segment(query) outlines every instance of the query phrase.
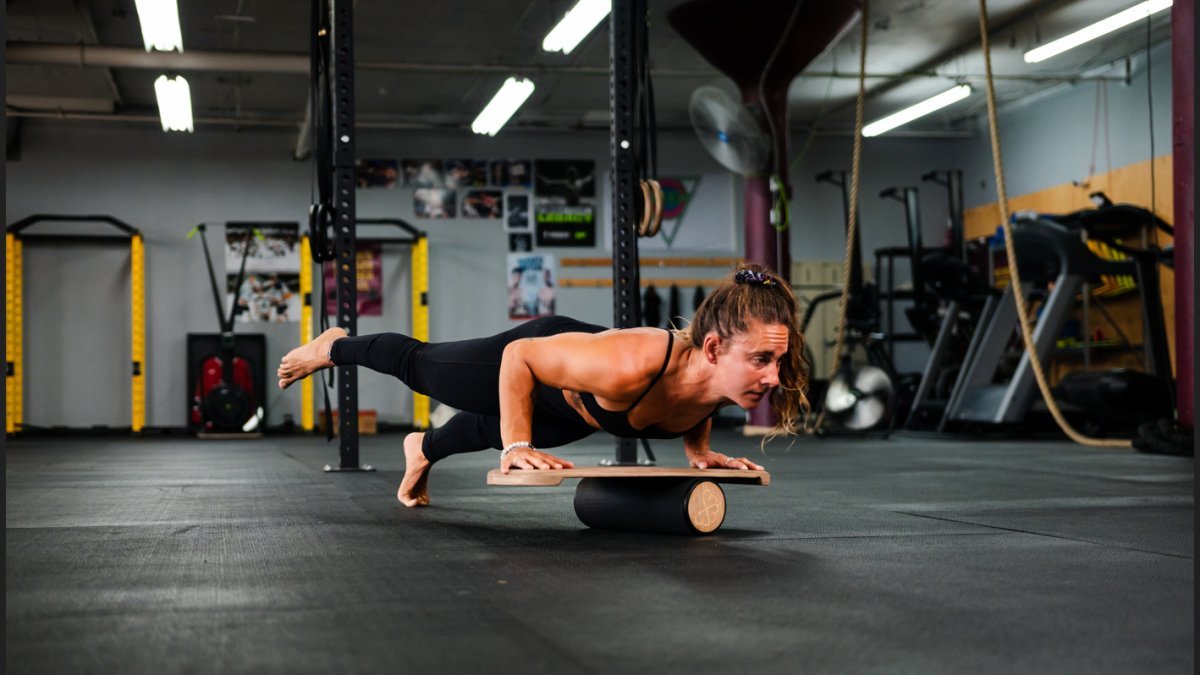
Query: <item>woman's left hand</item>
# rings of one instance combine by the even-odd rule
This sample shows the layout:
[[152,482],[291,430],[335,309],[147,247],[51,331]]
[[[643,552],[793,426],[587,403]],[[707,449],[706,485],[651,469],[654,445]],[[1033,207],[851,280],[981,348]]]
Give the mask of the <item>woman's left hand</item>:
[[690,466],[701,469],[729,469],[752,470],[764,470],[764,467],[753,462],[746,458],[737,458],[709,450],[701,454],[687,453]]

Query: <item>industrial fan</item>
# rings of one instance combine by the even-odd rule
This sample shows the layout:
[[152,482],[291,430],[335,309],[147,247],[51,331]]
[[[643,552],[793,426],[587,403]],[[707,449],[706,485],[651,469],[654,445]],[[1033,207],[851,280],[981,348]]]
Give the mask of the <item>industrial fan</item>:
[[753,113],[745,106],[735,101],[723,91],[715,87],[705,86],[694,91],[690,98],[689,113],[693,128],[702,145],[717,162],[734,173],[744,176],[757,175],[767,170],[771,149],[770,138]]
[[891,379],[885,371],[875,366],[866,365],[851,369],[845,367],[830,382],[824,398],[824,408],[828,417],[842,428],[857,431],[865,431],[876,427],[886,420],[891,412],[894,390]]

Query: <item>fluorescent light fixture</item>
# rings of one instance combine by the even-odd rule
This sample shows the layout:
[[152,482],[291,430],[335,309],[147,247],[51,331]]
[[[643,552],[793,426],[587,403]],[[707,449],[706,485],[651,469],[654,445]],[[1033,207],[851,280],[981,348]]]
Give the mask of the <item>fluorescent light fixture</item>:
[[180,25],[176,0],[135,0],[146,51],[156,50],[163,51],[183,50]]
[[163,131],[193,131],[193,119],[191,107],[190,89],[186,80],[181,75],[172,79],[164,75],[155,80],[155,88]]
[[864,126],[862,133],[864,137],[872,137],[880,135],[965,98],[971,94],[972,90],[970,86],[963,84],[954,87],[933,97]]
[[579,0],[544,38],[542,46],[545,51],[560,51],[568,55],[611,11],[611,0]]
[[1063,37],[1024,53],[1024,61],[1028,63],[1037,63],[1131,24],[1172,6],[1172,0],[1148,0]]
[[530,80],[510,77],[504,83],[500,89],[472,123],[472,132],[493,136],[503,127],[516,111],[534,91],[534,83]]

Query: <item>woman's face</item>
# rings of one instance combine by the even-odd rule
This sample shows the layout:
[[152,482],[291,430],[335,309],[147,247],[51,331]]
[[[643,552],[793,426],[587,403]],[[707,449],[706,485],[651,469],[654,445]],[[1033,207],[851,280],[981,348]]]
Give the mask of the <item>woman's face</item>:
[[741,408],[751,409],[757,406],[779,382],[780,363],[788,348],[788,326],[781,324],[768,324],[755,321],[750,323],[746,331],[735,335],[723,342],[716,350],[717,366],[716,377],[723,394]]

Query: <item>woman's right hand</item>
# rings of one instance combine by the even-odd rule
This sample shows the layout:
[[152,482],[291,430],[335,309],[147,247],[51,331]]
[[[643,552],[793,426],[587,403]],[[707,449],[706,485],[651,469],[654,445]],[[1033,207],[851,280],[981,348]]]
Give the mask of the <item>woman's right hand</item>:
[[574,468],[573,463],[550,454],[531,448],[523,447],[512,450],[508,455],[501,458],[501,463],[500,467],[503,474],[508,474],[511,469],[540,470]]

